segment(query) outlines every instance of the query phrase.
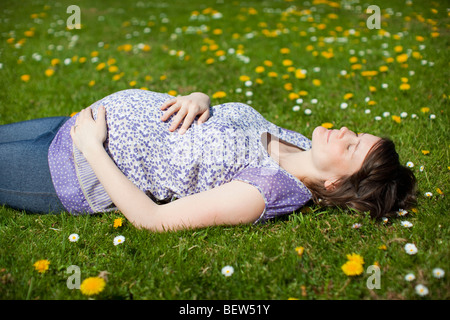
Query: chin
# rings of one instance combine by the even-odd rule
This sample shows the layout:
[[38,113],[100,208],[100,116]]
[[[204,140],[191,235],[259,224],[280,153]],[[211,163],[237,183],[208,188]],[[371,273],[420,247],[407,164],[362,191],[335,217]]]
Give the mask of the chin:
[[319,126],[315,128],[312,134],[312,138],[311,140],[313,141],[317,139],[318,139],[318,135],[320,135],[327,131],[328,131],[325,127],[321,126]]

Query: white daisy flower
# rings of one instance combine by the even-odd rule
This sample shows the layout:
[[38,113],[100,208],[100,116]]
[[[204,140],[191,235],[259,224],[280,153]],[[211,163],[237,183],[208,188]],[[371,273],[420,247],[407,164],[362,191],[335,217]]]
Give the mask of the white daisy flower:
[[294,111],[299,111],[300,110],[300,106],[296,105],[291,109]]
[[387,112],[383,112],[383,117],[389,117],[390,116],[390,112],[386,111]]
[[439,279],[444,277],[445,273],[443,269],[439,268],[434,268],[432,271],[432,273],[434,277]]
[[398,216],[403,216],[407,215],[408,211],[407,213],[407,210],[401,209],[399,209],[397,213]]
[[371,112],[371,110],[370,109],[366,109],[365,112],[365,114],[370,114]]
[[415,255],[418,251],[417,247],[413,244],[411,243],[407,243],[404,247],[405,252],[410,255]]
[[352,226],[352,228],[357,229],[361,227],[363,225],[359,223],[354,223]]
[[228,277],[232,275],[234,272],[234,268],[231,266],[226,266],[222,268],[221,272],[224,276]]
[[72,234],[68,236],[70,237],[68,237],[69,241],[73,242],[77,242],[79,239],[79,235],[75,233]]
[[408,228],[412,227],[413,225],[411,222],[407,221],[401,221],[402,226]]
[[299,98],[296,100],[296,103],[301,104],[303,103],[303,99]]
[[416,285],[415,290],[418,295],[423,296],[427,295],[429,292],[428,288],[425,286],[421,284],[417,284],[419,285]]
[[414,166],[413,162],[410,161],[406,163],[406,166],[410,168],[414,167]]
[[407,273],[409,274],[405,275],[405,279],[404,277],[405,280],[410,282],[414,280],[415,280],[415,275],[412,273]]
[[424,165],[420,166],[419,171],[422,172],[424,171],[424,166],[422,166]]
[[311,115],[312,111],[309,109],[305,109],[304,113],[307,115]]
[[342,109],[346,109],[348,106],[349,105],[345,102],[343,102],[340,104],[340,108]]
[[125,237],[121,235],[120,236],[116,236],[113,241],[114,245],[116,246],[123,243],[125,241]]
[[424,196],[425,195],[427,197],[431,197],[434,195],[430,192],[425,192]]

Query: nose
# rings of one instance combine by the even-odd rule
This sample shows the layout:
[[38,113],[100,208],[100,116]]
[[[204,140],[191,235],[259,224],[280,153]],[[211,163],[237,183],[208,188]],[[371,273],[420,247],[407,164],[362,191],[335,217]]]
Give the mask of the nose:
[[338,138],[340,139],[350,130],[346,127],[342,127],[339,131]]

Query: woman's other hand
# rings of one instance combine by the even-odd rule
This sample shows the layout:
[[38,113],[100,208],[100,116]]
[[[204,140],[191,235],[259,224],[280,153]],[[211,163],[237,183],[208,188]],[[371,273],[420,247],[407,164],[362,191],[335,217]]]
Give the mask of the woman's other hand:
[[95,121],[92,114],[92,109],[89,107],[84,109],[79,113],[74,126],[72,126],[70,133],[73,141],[77,148],[82,152],[84,156],[92,150],[98,147],[103,147],[103,142],[106,140],[107,136],[106,111],[104,106],[99,106],[97,114],[97,118]]
[[210,99],[208,95],[199,92],[195,92],[185,96],[181,96],[167,101],[159,108],[162,110],[168,109],[161,118],[162,121],[166,121],[172,114],[176,113],[176,115],[173,119],[168,131],[174,131],[183,121],[183,124],[179,131],[181,135],[185,133],[192,123],[197,115],[198,117],[198,124],[206,122],[210,115],[209,106],[210,108]]

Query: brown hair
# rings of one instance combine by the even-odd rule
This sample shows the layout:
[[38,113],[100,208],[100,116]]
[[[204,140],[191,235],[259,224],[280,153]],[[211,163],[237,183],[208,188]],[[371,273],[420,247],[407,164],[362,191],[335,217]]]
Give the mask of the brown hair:
[[400,164],[398,153],[396,152],[394,143],[389,138],[382,138],[373,146],[366,157],[360,170],[351,175],[343,177],[336,182],[332,190],[326,190],[323,183],[317,182],[305,181],[305,184],[312,193],[314,202],[326,206],[332,206],[349,207],[361,212],[369,211],[372,218],[379,218],[390,215],[395,212],[401,209],[409,209],[416,201],[416,190],[417,184],[416,179],[412,171],[407,167]]

